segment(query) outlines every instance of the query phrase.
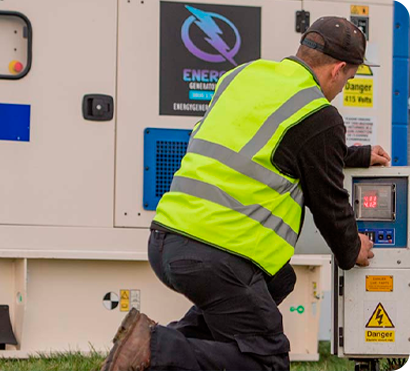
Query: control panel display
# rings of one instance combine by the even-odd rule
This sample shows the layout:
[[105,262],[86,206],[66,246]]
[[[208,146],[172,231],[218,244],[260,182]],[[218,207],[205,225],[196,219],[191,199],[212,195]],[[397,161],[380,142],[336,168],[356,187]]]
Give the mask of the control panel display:
[[395,184],[357,183],[355,186],[355,195],[354,208],[357,221],[395,221]]

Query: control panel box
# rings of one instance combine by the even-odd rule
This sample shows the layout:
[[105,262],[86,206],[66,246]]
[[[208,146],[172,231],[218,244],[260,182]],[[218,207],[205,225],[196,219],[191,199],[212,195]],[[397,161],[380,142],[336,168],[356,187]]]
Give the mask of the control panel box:
[[410,168],[393,167],[393,168],[374,167],[369,169],[355,169],[346,172],[345,187],[350,193],[352,206],[357,220],[358,232],[367,235],[374,244],[373,251],[375,256],[368,267],[355,267],[348,271],[343,271],[333,262],[334,277],[333,304],[333,352],[341,357],[363,358],[402,357],[410,354],[410,318],[407,313],[410,302],[410,266],[409,233],[409,186]]

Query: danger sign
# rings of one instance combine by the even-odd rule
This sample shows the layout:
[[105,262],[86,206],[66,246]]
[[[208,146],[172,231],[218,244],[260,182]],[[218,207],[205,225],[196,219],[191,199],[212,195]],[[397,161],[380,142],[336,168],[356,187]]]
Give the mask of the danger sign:
[[344,88],[344,106],[361,107],[373,107],[373,79],[350,79]]
[[395,332],[393,331],[377,331],[367,330],[366,332],[365,339],[366,337],[366,342],[395,342]]
[[366,325],[366,328],[395,328],[395,327],[392,321],[381,303],[379,303],[376,308],[371,317]]

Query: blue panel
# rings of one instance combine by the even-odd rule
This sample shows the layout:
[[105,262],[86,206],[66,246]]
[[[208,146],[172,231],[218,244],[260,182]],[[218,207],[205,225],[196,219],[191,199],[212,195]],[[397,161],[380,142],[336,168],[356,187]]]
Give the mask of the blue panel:
[[408,151],[408,128],[407,124],[401,125],[393,124],[392,131],[392,166],[407,166],[408,164],[407,149]]
[[410,23],[409,14],[405,6],[395,0],[394,5],[393,40],[393,77],[392,120],[392,153],[393,157],[392,166],[399,166],[407,165],[408,151],[408,109],[409,87],[409,41]]
[[396,244],[395,239],[395,229],[382,228],[382,229],[378,228],[370,229],[366,228],[364,229],[359,229],[359,232],[369,235],[369,232],[373,232],[373,237],[369,239],[371,239],[377,245],[381,247],[388,247],[390,246],[395,247]]
[[143,205],[145,210],[155,210],[159,201],[163,194],[169,191],[172,179],[175,172],[179,169],[183,155],[185,155],[192,130],[169,129],[148,128],[144,130],[144,186]]
[[394,3],[394,25],[393,32],[394,36],[393,47],[393,56],[398,57],[409,58],[409,14],[405,6],[396,0]]
[[392,112],[392,119],[393,123],[408,123],[408,108],[409,86],[409,59],[395,58],[393,60],[393,89]]
[[30,141],[30,113],[31,109],[30,105],[10,104],[4,104],[0,103],[0,140],[17,141],[23,141],[27,142]]
[[[396,217],[394,221],[358,221],[357,223],[359,231],[374,231],[374,248],[407,248],[407,229],[408,195],[408,182],[407,178],[402,177],[400,178],[355,178],[353,184],[362,183],[370,184],[368,183],[395,184],[396,188],[396,192],[395,213]],[[379,239],[379,233],[384,235]],[[390,238],[386,241],[388,234]],[[354,184],[353,186],[353,196],[354,194]]]

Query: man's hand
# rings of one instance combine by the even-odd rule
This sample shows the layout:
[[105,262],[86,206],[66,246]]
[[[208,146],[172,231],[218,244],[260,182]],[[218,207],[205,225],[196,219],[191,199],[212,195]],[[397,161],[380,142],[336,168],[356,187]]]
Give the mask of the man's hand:
[[370,166],[377,165],[387,166],[391,160],[390,156],[389,155],[381,146],[377,145],[376,146],[372,146]]
[[373,242],[369,240],[368,236],[367,236],[363,234],[359,233],[359,235],[361,242],[361,248],[357,259],[356,262],[357,265],[362,267],[369,266],[369,259],[373,258],[374,254],[371,250],[373,247]]

